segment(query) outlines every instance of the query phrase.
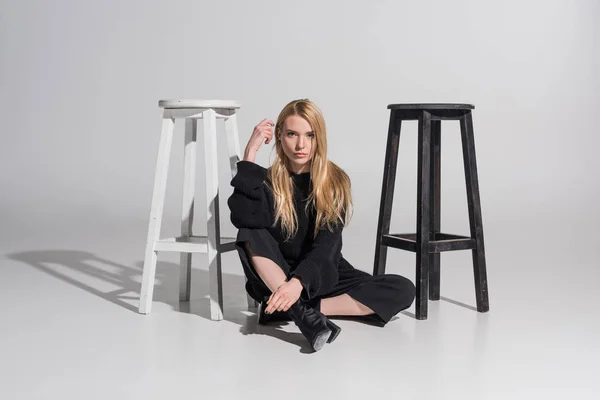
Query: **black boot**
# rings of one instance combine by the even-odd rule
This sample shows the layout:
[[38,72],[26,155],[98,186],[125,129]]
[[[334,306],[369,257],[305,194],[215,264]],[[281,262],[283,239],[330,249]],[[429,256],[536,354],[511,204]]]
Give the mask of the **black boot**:
[[[341,328],[335,324],[328,318],[326,316],[327,322],[327,324],[332,333],[327,341],[327,343],[332,343],[337,337],[341,331]],[[314,309],[320,313],[321,298],[314,298],[314,299],[307,301],[307,304]]]
[[[265,309],[268,307],[267,303],[268,297],[265,297],[260,305],[258,323],[262,325],[266,325],[272,322],[288,321],[292,320],[288,312],[280,311],[275,311],[269,314],[265,313]],[[332,343],[337,337],[341,331],[341,328],[324,316],[326,319],[326,323],[331,332],[331,334],[326,343]],[[320,312],[320,299],[314,299],[306,302],[305,305],[312,308],[318,312]]]
[[271,322],[286,321],[292,321],[288,313],[281,311],[277,311],[277,310],[270,314],[265,313],[265,309],[266,309],[268,305],[267,303],[268,297],[265,297],[260,305],[258,324],[265,325]]
[[302,301],[298,300],[287,311],[292,320],[299,328],[302,333],[309,342],[314,350],[317,351],[321,349],[329,340],[332,335],[331,323],[323,314],[316,310],[305,305]]

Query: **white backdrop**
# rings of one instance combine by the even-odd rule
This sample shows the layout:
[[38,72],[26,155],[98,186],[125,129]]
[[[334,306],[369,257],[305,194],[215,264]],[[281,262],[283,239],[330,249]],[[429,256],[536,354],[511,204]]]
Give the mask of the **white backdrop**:
[[[356,213],[347,233],[349,240],[365,240],[365,262],[372,259],[385,152],[389,102],[463,102],[475,104],[474,121],[484,226],[489,252],[506,251],[506,244],[526,253],[531,250],[529,239],[541,239],[545,251],[567,251],[571,243],[597,243],[600,218],[595,201],[600,193],[595,113],[600,106],[598,1],[343,1],[251,1],[1,1],[0,2],[0,109],[2,144],[0,148],[0,199],[1,237],[5,245],[58,230],[65,235],[88,234],[100,226],[117,230],[134,223],[142,230],[148,219],[161,116],[157,101],[163,98],[214,98],[240,100],[239,124],[242,149],[256,123],[266,117],[274,119],[287,101],[307,96],[322,108],[328,125],[330,157],[352,177]],[[458,123],[449,122],[442,125],[442,225],[445,232],[468,233],[465,186]],[[392,230],[413,231],[416,212],[416,123],[406,123],[402,132]],[[177,218],[180,212],[182,156],[182,126],[177,126],[165,218]],[[221,211],[225,218],[224,232],[231,231],[225,201],[230,191],[224,140],[220,141]],[[256,162],[268,166],[270,148],[264,147]],[[202,165],[199,166],[198,184],[203,186]],[[203,208],[204,200],[200,194],[197,205]]]

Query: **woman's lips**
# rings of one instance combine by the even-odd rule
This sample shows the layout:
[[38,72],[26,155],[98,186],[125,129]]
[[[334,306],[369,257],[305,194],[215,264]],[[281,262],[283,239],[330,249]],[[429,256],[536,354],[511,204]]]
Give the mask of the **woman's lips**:
[[295,156],[299,157],[303,157],[306,156],[306,153],[295,153],[294,152]]

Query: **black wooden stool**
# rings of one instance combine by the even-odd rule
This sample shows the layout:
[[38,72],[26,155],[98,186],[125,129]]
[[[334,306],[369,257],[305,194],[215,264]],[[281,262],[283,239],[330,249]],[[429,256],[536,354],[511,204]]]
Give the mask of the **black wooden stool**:
[[[428,295],[430,300],[440,300],[440,254],[443,251],[472,249],[477,309],[480,312],[487,312],[489,308],[483,230],[475,151],[472,115],[473,105],[463,104],[393,104],[388,106],[391,111],[390,116],[376,244],[373,275],[384,274],[388,247],[416,252],[416,319],[426,319]],[[440,205],[441,173],[440,150],[441,120],[460,120],[464,165],[467,193],[470,229],[470,237],[440,233]],[[417,234],[389,234],[401,125],[402,120],[418,120],[418,176],[417,199]]]

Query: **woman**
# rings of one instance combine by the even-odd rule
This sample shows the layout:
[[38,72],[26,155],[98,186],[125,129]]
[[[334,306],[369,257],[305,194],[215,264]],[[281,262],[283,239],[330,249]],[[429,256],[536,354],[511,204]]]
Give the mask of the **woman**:
[[[352,211],[351,186],[349,177],[342,169],[327,159],[327,142],[325,121],[319,108],[309,99],[294,100],[284,107],[275,124],[266,118],[256,126],[246,147],[243,160],[237,163],[238,171],[231,183],[235,190],[228,200],[232,223],[239,229],[236,245],[247,279],[246,290],[257,301],[262,302],[259,323],[284,317],[293,320],[316,351],[335,340],[341,329],[325,316],[358,318],[384,325],[398,312],[410,306],[414,300],[415,288],[411,281],[401,276],[388,274],[374,277],[353,267],[342,255],[342,229],[348,224]],[[255,156],[262,144],[269,144],[275,137],[276,157],[271,167],[267,169],[255,164]]]

